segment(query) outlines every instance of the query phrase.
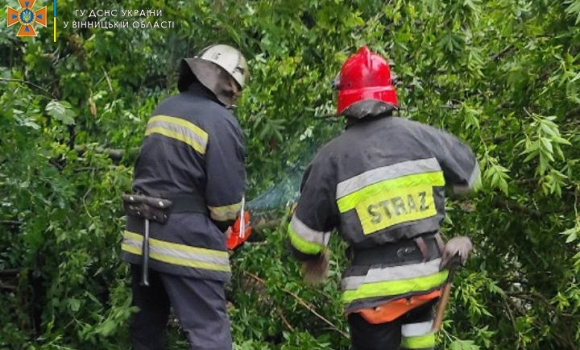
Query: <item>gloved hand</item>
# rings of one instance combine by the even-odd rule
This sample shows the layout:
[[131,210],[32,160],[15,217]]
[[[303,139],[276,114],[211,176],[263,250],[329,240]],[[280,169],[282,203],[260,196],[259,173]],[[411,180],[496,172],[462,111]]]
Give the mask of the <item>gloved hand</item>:
[[244,211],[244,218],[243,216],[244,224],[244,232],[241,232],[241,221],[242,219],[238,216],[236,220],[232,226],[226,231],[227,238],[227,246],[229,250],[233,250],[242,244],[248,239],[252,232],[252,229],[250,225],[250,214],[248,211]]
[[312,285],[317,285],[321,283],[327,276],[329,264],[329,260],[328,256],[324,250],[321,254],[320,259],[304,262],[302,265],[302,274],[305,282]]
[[445,246],[444,249],[441,260],[440,267],[441,270],[450,268],[453,265],[458,264],[465,265],[470,252],[473,248],[471,240],[467,237],[463,236],[458,236],[460,237],[455,237],[449,240]]

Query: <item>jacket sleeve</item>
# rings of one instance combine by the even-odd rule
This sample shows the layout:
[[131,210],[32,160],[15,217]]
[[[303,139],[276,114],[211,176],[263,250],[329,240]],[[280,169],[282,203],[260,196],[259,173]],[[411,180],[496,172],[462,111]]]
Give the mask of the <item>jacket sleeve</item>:
[[206,152],[206,164],[207,180],[205,196],[211,219],[220,230],[224,231],[233,224],[241,208],[241,204],[246,188],[245,158],[246,154],[243,134],[238,123],[229,120],[214,127],[208,138],[208,146]]
[[300,190],[301,192],[296,208],[288,227],[290,249],[294,257],[300,261],[305,261],[318,259],[323,250],[327,246],[331,230],[337,226],[339,216],[336,201],[334,174],[330,166],[323,164],[316,159],[308,166],[303,176]]
[[480,170],[477,159],[470,147],[455,136],[440,130],[430,127],[426,127],[427,135],[431,142],[432,150],[443,171],[445,179],[447,184],[452,186],[455,193],[461,194],[470,192],[480,177]]

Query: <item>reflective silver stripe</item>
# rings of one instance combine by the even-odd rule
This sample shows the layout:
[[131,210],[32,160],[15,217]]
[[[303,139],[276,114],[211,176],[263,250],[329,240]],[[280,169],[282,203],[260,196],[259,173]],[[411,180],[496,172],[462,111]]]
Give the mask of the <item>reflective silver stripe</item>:
[[402,337],[413,337],[420,336],[428,334],[432,332],[432,327],[433,321],[431,320],[426,322],[407,324],[403,324],[401,329]]
[[357,191],[365,187],[384,180],[397,178],[403,176],[421,173],[440,171],[441,167],[435,158],[429,158],[420,160],[408,161],[399,163],[370,170],[349,179],[341,182],[337,185],[336,198],[338,199]]
[[370,268],[365,276],[355,276],[342,278],[341,285],[342,290],[357,290],[362,284],[389,281],[393,281],[409,279],[428,276],[438,273],[441,260],[441,257],[427,262],[408,265],[379,268]]
[[330,236],[329,232],[317,231],[312,229],[305,224],[296,217],[296,215],[293,215],[290,224],[291,229],[302,239],[305,241],[327,246]]
[[140,240],[135,239],[125,236],[123,239],[123,243],[130,246],[140,248],[142,247],[142,239]]
[[[193,260],[217,265],[222,265],[229,266],[229,258],[226,256],[223,257],[219,256],[215,256],[215,253],[210,255],[201,254],[197,254],[177,249],[173,249],[161,246],[155,244],[155,240],[150,242],[150,254],[158,254],[179,259]],[[124,243],[129,246],[135,247],[141,250],[142,246],[142,239],[136,239],[125,236],[124,239]],[[219,254],[219,250],[215,252]]]
[[477,162],[477,160],[475,164],[475,165],[466,185],[453,186],[453,189],[456,194],[464,194],[470,191],[473,187],[475,183],[481,175],[479,166]]

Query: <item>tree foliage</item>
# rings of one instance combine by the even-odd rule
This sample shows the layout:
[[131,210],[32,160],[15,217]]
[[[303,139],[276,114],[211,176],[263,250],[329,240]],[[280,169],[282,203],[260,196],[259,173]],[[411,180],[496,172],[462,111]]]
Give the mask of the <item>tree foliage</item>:
[[[391,60],[399,79],[400,116],[441,127],[467,141],[477,153],[483,175],[482,190],[470,199],[449,199],[444,236],[469,235],[477,248],[467,267],[457,274],[444,328],[437,340],[445,349],[577,349],[580,342],[580,217],[578,210],[580,143],[580,1],[530,0],[420,0],[406,0],[180,1],[136,0],[125,2],[88,0],[58,2],[58,40],[53,42],[50,28],[38,28],[38,38],[17,39],[14,27],[7,28],[5,15],[0,22],[0,283],[0,349],[127,349],[127,320],[131,313],[127,266],[119,261],[122,218],[120,194],[130,190],[133,164],[150,112],[162,98],[176,92],[176,72],[180,58],[192,55],[210,43],[221,42],[239,47],[248,58],[252,77],[236,111],[247,137],[249,200],[289,178],[297,179],[315,150],[341,130],[344,122],[333,117],[335,100],[329,85],[347,56],[365,43]],[[273,213],[283,219],[277,226],[256,233],[256,238],[233,255],[234,278],[228,289],[233,333],[237,349],[347,349],[348,334],[339,299],[340,270],[346,263],[342,242],[332,237],[331,278],[320,288],[309,287],[300,281],[299,266],[289,256],[285,244],[285,207]],[[73,27],[72,21],[121,21],[127,18],[75,16],[75,10],[163,10],[161,18],[129,18],[129,28],[94,29]],[[144,29],[131,26],[132,21],[175,21],[174,29]],[[178,327],[171,323],[173,349],[188,348]],[[10,0],[7,5],[18,8],[18,1]],[[296,190],[296,179],[289,183]]]

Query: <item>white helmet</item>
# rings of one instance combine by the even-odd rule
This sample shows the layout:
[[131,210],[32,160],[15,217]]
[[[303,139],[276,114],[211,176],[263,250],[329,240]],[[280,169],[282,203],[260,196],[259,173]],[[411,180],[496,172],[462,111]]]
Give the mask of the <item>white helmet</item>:
[[244,88],[245,82],[249,74],[248,66],[246,60],[241,52],[230,46],[221,44],[217,44],[208,47],[201,51],[199,55],[195,57],[212,62],[216,64],[222,68],[232,76],[240,86],[240,90]]
[[225,78],[223,72],[227,73],[227,78],[233,78],[238,85],[238,90],[242,91],[249,76],[249,72],[247,62],[241,52],[231,46],[220,44],[212,45],[204,49],[196,56],[192,58],[186,58],[182,60],[178,85],[179,91],[185,91],[194,80],[194,77],[207,88],[214,93],[219,100],[228,107],[232,105],[235,99],[235,93],[230,85],[229,79]]

